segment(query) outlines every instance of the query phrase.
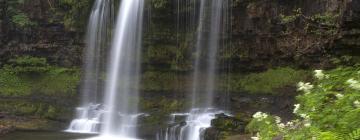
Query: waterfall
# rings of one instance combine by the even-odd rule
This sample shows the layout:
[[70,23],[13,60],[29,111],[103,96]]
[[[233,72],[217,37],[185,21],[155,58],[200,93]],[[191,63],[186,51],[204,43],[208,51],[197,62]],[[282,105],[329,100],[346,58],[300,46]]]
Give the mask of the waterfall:
[[110,32],[112,21],[112,14],[111,10],[112,8],[112,4],[110,0],[96,0],[92,9],[88,25],[86,41],[87,46],[85,50],[84,64],[83,68],[84,72],[82,83],[81,93],[82,95],[80,107],[76,108],[76,118],[71,123],[69,127],[66,131],[70,132],[83,133],[95,133],[99,132],[100,117],[103,112],[100,106],[99,92],[101,91],[100,84],[101,86],[100,76],[102,69],[101,65],[103,60],[102,57],[103,50],[108,46],[110,36]]
[[109,59],[107,80],[105,90],[105,97],[104,104],[107,111],[104,118],[104,126],[101,133],[108,134],[119,134],[123,136],[134,137],[136,134],[136,130],[135,126],[138,120],[133,117],[137,117],[138,95],[140,64],[142,27],[143,5],[144,5],[143,0],[122,0],[121,2],[120,9],[118,14],[116,27],[115,31],[115,35],[113,39],[110,58]]
[[[184,125],[177,124],[165,130],[165,132],[160,132],[157,137],[158,140],[200,140],[203,134],[205,129],[211,127],[211,121],[216,118],[216,114],[224,113],[223,111],[216,109],[216,105],[214,104],[215,94],[215,83],[218,63],[217,61],[218,49],[220,45],[220,36],[221,32],[222,16],[224,9],[226,10],[227,0],[200,0],[199,17],[196,44],[194,66],[193,83],[191,91],[191,108],[189,113],[179,113],[183,116],[186,116]],[[171,117],[180,117],[178,112]]]
[[[77,108],[81,114],[94,114],[95,117],[90,117],[87,115],[82,115],[87,119],[75,119],[71,124],[70,128],[78,128],[77,125],[81,123],[85,128],[81,131],[92,132],[97,131],[100,127],[100,136],[91,139],[107,140],[112,139],[133,139],[136,137],[137,121],[138,117],[142,116],[143,114],[138,113],[138,93],[141,55],[142,31],[142,27],[144,0],[122,0],[120,3],[118,15],[110,50],[106,69],[106,76],[103,101],[100,104],[96,94],[98,90],[96,85],[89,83],[85,86],[83,99],[84,101],[84,107]],[[108,14],[104,11],[109,10],[104,6],[110,1],[106,0],[96,0],[91,16],[88,35],[89,35],[88,41],[91,52],[86,52],[90,59],[96,59],[93,54],[101,52],[95,49],[102,43],[101,35],[106,21],[103,14]],[[85,66],[90,71],[98,71],[97,65]]]

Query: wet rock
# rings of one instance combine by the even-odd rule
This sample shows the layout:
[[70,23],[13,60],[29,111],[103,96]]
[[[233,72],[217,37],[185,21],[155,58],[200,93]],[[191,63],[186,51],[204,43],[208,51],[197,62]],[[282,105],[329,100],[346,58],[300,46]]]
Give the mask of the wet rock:
[[245,128],[247,124],[249,119],[236,117],[228,116],[225,114],[218,114],[217,116],[216,114],[216,119],[212,120],[211,125],[213,126],[210,128],[206,129],[206,131],[204,133],[204,139],[207,140],[215,140],[224,139],[229,136],[231,135],[238,134],[244,134],[245,132]]
[[4,125],[0,124],[0,135],[2,135],[15,131],[15,127],[8,125]]

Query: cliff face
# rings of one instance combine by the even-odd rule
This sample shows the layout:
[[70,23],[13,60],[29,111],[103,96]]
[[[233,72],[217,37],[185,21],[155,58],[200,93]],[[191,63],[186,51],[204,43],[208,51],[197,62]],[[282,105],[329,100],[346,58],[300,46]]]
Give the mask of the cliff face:
[[[81,60],[83,44],[83,40],[84,28],[80,28],[76,30],[66,27],[67,17],[71,7],[61,3],[59,0],[26,0],[22,2],[15,1],[1,0],[0,3],[1,14],[0,21],[0,34],[1,38],[0,43],[1,50],[0,52],[1,60],[0,64],[5,62],[10,58],[21,55],[31,55],[48,58],[49,62],[62,66],[78,66],[82,64]],[[77,19],[78,24],[82,24],[83,27],[86,27],[86,22],[81,21],[81,19]],[[86,15],[87,19],[87,9],[89,8],[85,8],[82,15]]]
[[240,69],[247,69],[250,64],[251,68],[263,69],[270,66],[293,65],[305,68],[314,67],[329,67],[329,59],[335,57],[328,52],[333,50],[336,46],[341,47],[334,40],[347,40],[348,36],[344,36],[343,33],[348,31],[350,27],[349,24],[356,23],[357,11],[359,8],[358,2],[349,0],[296,0],[292,1],[288,0],[279,0],[275,1],[269,0],[260,0],[252,1],[240,0],[234,2],[235,6],[233,9],[233,43],[238,49],[239,56],[234,57],[235,66],[247,66]]
[[[229,30],[232,34],[226,39],[232,44],[227,49],[232,52],[223,58],[224,62],[231,65],[233,70],[263,70],[273,66],[288,65],[292,63],[301,67],[316,67],[329,66],[327,61],[331,56],[327,54],[335,48],[340,49],[352,48],[359,45],[358,38],[359,2],[350,0],[277,0],[231,0],[229,8],[230,22],[226,23],[230,26]],[[1,18],[0,22],[1,50],[0,55],[3,63],[9,58],[17,55],[30,54],[48,57],[50,62],[65,66],[77,66],[81,65],[82,48],[84,47],[83,41],[86,24],[87,12],[91,7],[91,1],[87,0],[81,10],[74,12],[72,8],[58,0],[42,0],[26,1],[20,4],[15,4],[5,0],[0,0]],[[177,65],[182,65],[185,70],[190,70],[191,64],[191,59],[187,59],[192,48],[186,40],[194,40],[183,32],[195,27],[186,28],[186,26],[194,26],[183,22],[185,14],[190,14],[183,8],[180,14],[174,1],[165,1],[163,7],[156,7],[155,4],[149,2],[147,7],[146,20],[147,31],[146,36],[144,59],[146,66],[168,69],[177,61]],[[8,9],[19,9],[32,23],[28,26],[18,26],[16,22],[25,19],[16,20],[19,14]],[[73,15],[84,15],[82,20],[74,19],[79,28],[68,27],[69,13]],[[335,33],[328,34],[329,30]],[[193,24],[198,21],[194,19]],[[79,0],[79,4],[84,2]]]

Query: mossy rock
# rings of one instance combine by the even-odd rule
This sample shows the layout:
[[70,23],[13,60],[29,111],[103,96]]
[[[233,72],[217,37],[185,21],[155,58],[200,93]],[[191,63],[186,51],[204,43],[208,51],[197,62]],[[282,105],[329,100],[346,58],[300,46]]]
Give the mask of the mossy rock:
[[244,91],[251,94],[267,94],[274,95],[278,94],[280,89],[291,86],[295,87],[295,86],[299,81],[303,81],[307,79],[312,73],[305,70],[299,70],[287,67],[277,67],[279,68],[270,69],[264,72],[244,74],[240,73],[233,73],[220,76],[219,85],[219,90],[224,90],[226,89],[230,91],[235,93],[239,92]]

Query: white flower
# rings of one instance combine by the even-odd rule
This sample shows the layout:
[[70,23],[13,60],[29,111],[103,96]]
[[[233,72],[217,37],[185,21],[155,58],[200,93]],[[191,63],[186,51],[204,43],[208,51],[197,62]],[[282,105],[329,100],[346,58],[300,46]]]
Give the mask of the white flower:
[[360,108],[360,102],[357,100],[353,102],[354,106],[358,108]]
[[275,121],[277,124],[281,123],[281,118],[279,116],[275,116]]
[[349,79],[349,81],[348,79],[346,83],[349,84],[349,87],[355,89],[356,90],[360,90],[360,84],[357,80],[351,79]]
[[311,125],[312,124],[308,122],[303,125],[306,127],[310,127]]
[[300,104],[295,104],[294,107],[295,107],[293,111],[294,114],[296,114],[300,108]]
[[291,121],[290,121],[286,123],[286,126],[289,127],[293,127],[294,123]]
[[305,119],[309,119],[310,117],[306,114],[300,114],[300,118],[301,117]]
[[279,127],[277,128],[284,129],[285,128],[285,124],[281,123],[280,123],[276,125]]
[[312,107],[311,111],[314,111],[312,112],[316,111],[316,108],[315,107]]
[[339,99],[342,99],[344,96],[345,95],[339,94],[334,95]]
[[260,134],[258,133],[257,132],[256,136],[250,138],[253,140],[260,140]]
[[297,86],[298,86],[298,91],[304,91],[306,93],[310,93],[310,90],[314,88],[314,86],[309,83],[299,82]]
[[253,118],[258,119],[256,120],[260,121],[267,118],[269,116],[265,113],[260,112],[256,112],[253,116]]
[[315,70],[314,73],[315,73],[315,77],[320,80],[321,80],[325,77],[325,73],[324,75],[323,70]]

